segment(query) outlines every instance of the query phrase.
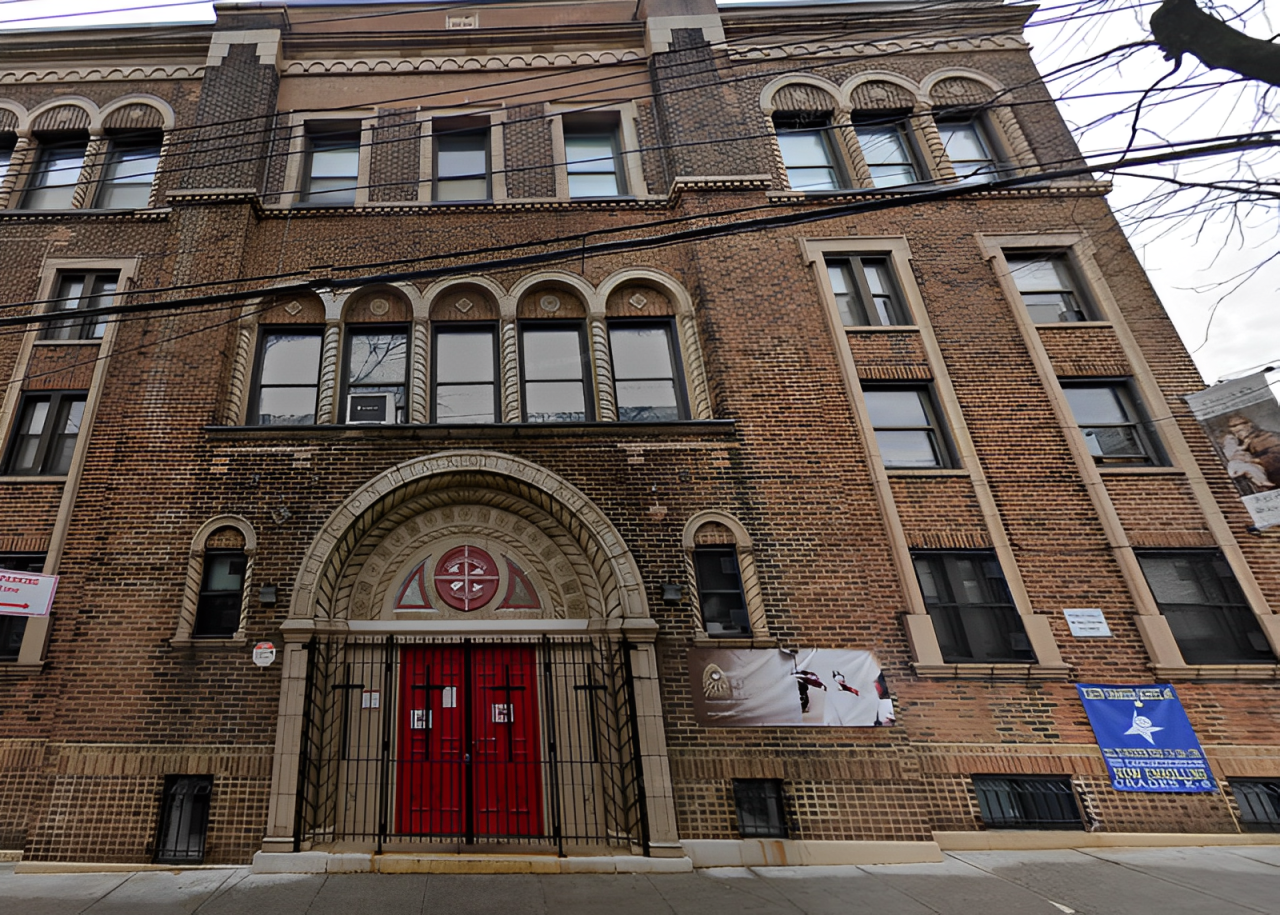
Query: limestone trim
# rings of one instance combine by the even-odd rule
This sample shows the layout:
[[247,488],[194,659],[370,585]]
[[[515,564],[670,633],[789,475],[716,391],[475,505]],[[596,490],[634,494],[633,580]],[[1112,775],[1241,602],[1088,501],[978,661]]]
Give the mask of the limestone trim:
[[908,636],[921,669],[933,670],[944,664],[914,569],[911,548],[898,515],[889,471],[885,468],[873,433],[873,426],[837,304],[826,273],[824,254],[833,253],[888,255],[914,326],[903,330],[917,332],[933,377],[932,385],[962,468],[969,478],[993,548],[1036,657],[1039,669],[1056,670],[1065,666],[1046,617],[1035,613],[1001,514],[965,420],[911,265],[911,249],[905,237],[857,237],[801,241],[803,253],[814,271],[845,377],[851,403],[863,438],[873,482],[889,536],[889,541],[906,599],[908,618]]
[[203,77],[205,68],[202,64],[183,63],[159,65],[87,66],[58,68],[0,69],[0,85],[24,84],[122,81],[181,80],[183,79],[198,80]]
[[[358,123],[360,136],[357,179],[353,206],[360,207],[369,204],[369,190],[372,134],[377,121],[377,111],[365,108],[354,108],[346,110],[298,111],[290,113],[284,123],[288,138],[288,149],[282,188],[279,194],[279,206],[286,208],[302,204],[307,182],[309,160],[308,125],[344,122]],[[328,205],[333,209],[349,212],[352,206]]]
[[1105,480],[1080,434],[1038,329],[1021,304],[1021,298],[1004,257],[1005,249],[1042,248],[1068,253],[1103,320],[1111,324],[1133,371],[1132,378],[1174,468],[1183,472],[1208,527],[1264,629],[1272,649],[1280,656],[1280,618],[1275,617],[1170,409],[1168,401],[1136,341],[1094,257],[1092,242],[1080,233],[1005,236],[977,235],[979,246],[995,272],[1070,447],[1112,551],[1133,597],[1148,654],[1156,668],[1186,667],[1142,571],[1132,545],[1107,490]]
[[244,644],[246,640],[245,632],[248,616],[253,566],[257,550],[257,537],[251,523],[240,515],[224,514],[210,519],[201,525],[193,536],[189,553],[187,574],[183,597],[175,633],[169,643],[175,647],[189,645],[196,641],[192,638],[203,577],[208,538],[215,532],[228,527],[239,531],[244,539],[243,551],[248,559],[242,581],[240,618],[235,633],[229,637],[210,639],[199,638],[200,643]]
[[487,480],[486,487],[504,490],[515,484],[523,495],[566,526],[591,557],[604,587],[604,615],[611,618],[649,618],[649,609],[635,560],[612,522],[582,492],[560,476],[524,459],[491,451],[458,450],[441,452],[399,464],[363,485],[330,515],[308,548],[295,580],[289,616],[293,619],[334,619],[339,570],[343,568],[364,535],[399,505],[430,490],[441,488],[443,481],[460,474],[470,479]]
[[779,92],[789,86],[802,86],[811,87],[829,96],[829,111],[847,113],[848,107],[839,86],[823,77],[810,74],[797,73],[780,76],[770,81],[760,90],[759,105],[766,117],[770,117],[778,110],[792,110],[788,108],[779,109],[774,103]]
[[647,200],[659,196],[650,193],[643,171],[637,122],[639,115],[636,102],[630,101],[606,105],[594,105],[585,110],[581,106],[558,103],[548,103],[547,113],[551,120],[553,169],[555,175],[556,197],[560,200],[577,202],[570,196],[564,133],[564,117],[582,112],[593,118],[605,118],[616,117],[619,163],[621,193],[615,198],[589,198],[590,202],[601,203],[623,202],[632,199]]
[[[921,89],[935,110],[946,107],[946,100],[937,98],[936,89],[947,80],[962,80],[978,84],[991,98],[983,101],[984,109],[980,116],[990,141],[996,148],[991,151],[1005,164],[1013,167],[1021,174],[1030,174],[1040,170],[1032,149],[1017,119],[1008,105],[992,104],[990,100],[999,98],[1009,92],[1002,84],[980,71],[964,67],[951,67],[933,71],[921,83]],[[945,166],[955,173],[944,153]]]
[[214,32],[205,64],[206,68],[221,66],[233,45],[254,45],[256,54],[260,64],[279,68],[278,60],[281,48],[281,29],[260,29],[256,30],[223,30]]
[[977,51],[1004,50],[1027,50],[1030,46],[1020,35],[991,35],[975,39],[955,38],[921,39],[913,41],[852,41],[845,43],[832,43],[777,45],[771,44],[763,46],[745,43],[735,43],[728,46],[727,51],[732,60],[752,60],[827,57],[879,57],[912,53],[971,53]]
[[[109,320],[97,349],[87,346],[81,350],[94,359],[94,367],[87,394],[85,406],[68,473],[63,479],[61,497],[47,548],[43,574],[57,574],[67,538],[111,356],[118,331],[119,321]],[[42,264],[37,297],[47,301],[54,296],[58,277],[61,272],[84,270],[118,270],[117,297],[126,295],[139,268],[140,258],[96,259],[49,257]],[[8,442],[21,398],[23,380],[27,374],[33,348],[41,330],[37,324],[23,334],[11,376],[0,401],[0,430]],[[43,662],[53,616],[67,606],[65,598],[49,616],[29,618],[16,661],[18,665],[37,667]]]
[[372,75],[469,71],[497,71],[511,69],[547,69],[621,63],[629,61],[642,62],[646,53],[640,49],[626,49],[619,51],[600,50],[550,54],[494,54],[482,56],[453,56],[366,58],[347,57],[339,58],[298,59],[287,62],[281,71],[283,76],[325,76],[337,74]]
[[[744,525],[729,513],[714,509],[707,509],[698,512],[687,521],[682,532],[682,545],[684,553],[686,575],[691,601],[695,631],[704,632],[704,622],[700,611],[701,603],[698,590],[694,555],[697,532],[707,524],[719,524],[728,529],[733,536],[751,633],[748,639],[770,639],[767,615],[758,573],[753,541]],[[716,638],[715,643],[730,643],[732,639]]]

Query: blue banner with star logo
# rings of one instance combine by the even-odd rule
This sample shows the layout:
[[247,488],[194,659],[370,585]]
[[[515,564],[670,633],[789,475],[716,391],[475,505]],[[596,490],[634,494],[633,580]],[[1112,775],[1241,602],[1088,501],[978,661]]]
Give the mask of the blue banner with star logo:
[[1196,735],[1172,685],[1135,686],[1078,684],[1078,691],[1109,772],[1113,788],[1118,791],[1188,793],[1217,791],[1217,787]]

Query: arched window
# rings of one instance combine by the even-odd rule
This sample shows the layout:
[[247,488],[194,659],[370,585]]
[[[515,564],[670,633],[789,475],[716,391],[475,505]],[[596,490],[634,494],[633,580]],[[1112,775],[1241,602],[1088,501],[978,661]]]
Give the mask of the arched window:
[[253,558],[256,552],[256,536],[248,521],[238,516],[224,515],[205,522],[193,537],[189,558],[186,587],[177,629],[171,644],[189,644],[216,640],[244,642],[247,611],[247,590],[252,574]]
[[698,607],[702,629],[710,638],[760,638],[769,636],[751,539],[741,524],[731,516],[721,512],[706,511],[694,516],[686,525],[684,537],[687,570]]

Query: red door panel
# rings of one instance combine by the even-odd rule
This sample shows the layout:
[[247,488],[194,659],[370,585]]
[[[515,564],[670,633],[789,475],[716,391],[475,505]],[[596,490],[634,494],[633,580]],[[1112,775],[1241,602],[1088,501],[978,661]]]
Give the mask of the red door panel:
[[422,647],[402,649],[398,758],[398,833],[450,836],[529,836],[541,834],[540,738],[535,650],[532,646]]

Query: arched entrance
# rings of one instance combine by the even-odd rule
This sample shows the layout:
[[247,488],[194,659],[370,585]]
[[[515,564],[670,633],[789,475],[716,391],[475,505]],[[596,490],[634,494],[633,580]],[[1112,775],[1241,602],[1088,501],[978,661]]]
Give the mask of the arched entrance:
[[562,853],[593,853],[608,845],[642,851],[676,845],[652,644],[655,631],[634,561],[614,526],[581,492],[558,476],[527,461],[491,452],[454,451],[404,463],[362,486],[328,520],[312,542],[296,580],[285,632],[284,673],[267,849],[439,850],[492,843],[552,846]]

